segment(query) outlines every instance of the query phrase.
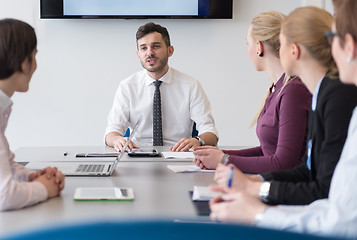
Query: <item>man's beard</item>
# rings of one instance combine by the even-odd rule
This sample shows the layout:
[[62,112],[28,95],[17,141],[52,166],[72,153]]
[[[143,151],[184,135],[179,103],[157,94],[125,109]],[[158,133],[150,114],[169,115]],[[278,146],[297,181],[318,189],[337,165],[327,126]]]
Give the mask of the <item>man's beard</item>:
[[[166,65],[168,61],[168,57],[166,57],[166,58],[162,60],[152,57],[145,59],[145,63],[144,63],[142,61],[141,63],[142,67],[146,69],[149,72],[158,72],[165,68]],[[158,66],[154,68],[150,68],[145,66],[145,64],[146,63],[148,63],[148,59],[156,59],[158,62]]]

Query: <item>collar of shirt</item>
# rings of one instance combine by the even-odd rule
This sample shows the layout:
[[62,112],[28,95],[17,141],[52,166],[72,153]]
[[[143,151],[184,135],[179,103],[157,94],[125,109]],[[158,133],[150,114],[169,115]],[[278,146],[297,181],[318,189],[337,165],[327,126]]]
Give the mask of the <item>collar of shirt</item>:
[[318,84],[317,85],[312,97],[312,103],[311,107],[314,112],[316,109],[317,101],[319,90],[321,83],[325,76],[325,74],[320,80]]
[[4,112],[9,111],[7,110],[11,107],[13,103],[9,97],[1,90],[0,91],[0,114],[4,115]]
[[[161,81],[165,83],[170,84],[172,81],[172,73],[171,68],[169,68],[167,73],[158,80]],[[146,70],[146,77],[145,81],[147,86],[151,84],[153,84],[154,81],[157,81],[155,79],[151,78],[147,72]]]
[[285,73],[283,73],[281,77],[279,79],[273,86],[275,89],[273,90],[277,91],[277,90],[279,91],[284,84],[285,83],[284,79],[285,81]]

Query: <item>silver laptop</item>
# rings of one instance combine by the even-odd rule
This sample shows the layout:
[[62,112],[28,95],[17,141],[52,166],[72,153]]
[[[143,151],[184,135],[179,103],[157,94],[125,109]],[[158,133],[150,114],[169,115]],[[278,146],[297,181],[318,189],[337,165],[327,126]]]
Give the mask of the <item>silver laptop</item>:
[[100,161],[96,160],[90,161],[86,160],[68,161],[32,161],[27,164],[26,167],[33,170],[39,170],[49,166],[52,167],[56,167],[64,174],[68,176],[109,176],[112,174],[121,158],[125,154],[125,150],[126,150],[133,137],[134,136],[143,116],[141,114],[133,128],[127,141],[122,150],[114,161]]

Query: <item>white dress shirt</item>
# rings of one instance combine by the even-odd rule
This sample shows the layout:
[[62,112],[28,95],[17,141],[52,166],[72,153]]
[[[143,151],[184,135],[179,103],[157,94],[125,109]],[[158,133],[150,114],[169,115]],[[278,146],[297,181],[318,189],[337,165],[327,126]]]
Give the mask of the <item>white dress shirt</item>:
[[263,219],[259,221],[258,226],[266,227],[270,227],[283,230],[288,230],[319,235],[349,237],[357,238],[357,146],[357,108],[355,108],[350,122],[348,134],[341,156],[332,178],[329,195],[328,199],[317,200],[309,205],[303,206],[279,206],[275,208],[269,208],[263,215]]
[[7,126],[8,119],[11,112],[12,101],[10,99],[4,92],[0,90],[0,166],[0,209],[1,211],[21,208],[46,200],[48,195],[45,186],[38,182],[28,182],[28,175],[33,172],[14,161],[14,154],[10,151],[8,142],[5,136],[5,130]]
[[[174,145],[182,138],[191,138],[193,122],[196,122],[196,127],[200,135],[206,132],[210,132],[214,134],[218,137],[211,111],[211,107],[208,99],[200,83],[195,79],[170,67],[168,72],[159,80],[163,82],[160,87],[161,97],[162,119],[162,125],[164,145]],[[145,69],[132,75],[120,83],[114,99],[113,106],[108,117],[108,125],[106,129],[105,135],[111,132],[115,132],[124,135],[128,127],[132,128],[141,114],[144,116],[134,138],[134,142],[140,146],[152,146],[153,142],[153,99],[155,86],[152,84],[155,80],[150,77]]]

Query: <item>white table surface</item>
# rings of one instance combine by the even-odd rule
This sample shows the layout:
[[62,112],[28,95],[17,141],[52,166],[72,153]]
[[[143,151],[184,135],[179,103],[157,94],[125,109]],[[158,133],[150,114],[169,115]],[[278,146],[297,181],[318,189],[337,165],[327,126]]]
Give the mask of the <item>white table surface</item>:
[[[53,226],[75,222],[91,221],[112,219],[119,220],[165,219],[180,220],[209,221],[208,217],[198,216],[189,196],[189,191],[193,190],[194,185],[206,186],[215,183],[213,179],[215,173],[175,173],[168,169],[166,165],[187,164],[193,160],[170,160],[162,158],[136,159],[125,156],[118,164],[116,169],[112,176],[106,177],[66,177],[66,184],[61,196],[50,199],[37,205],[14,211],[0,212],[0,237],[19,232],[38,229],[44,227]],[[75,154],[81,152],[110,152],[114,149],[102,146],[104,147],[35,147],[21,148],[15,151],[15,160],[19,162],[53,160],[55,161],[73,159]],[[89,202],[77,202],[72,199],[76,187],[115,187],[130,187],[134,189],[135,200],[130,202],[107,201]],[[168,150],[164,147],[159,147],[158,151]],[[65,151],[68,155],[64,156]]]

